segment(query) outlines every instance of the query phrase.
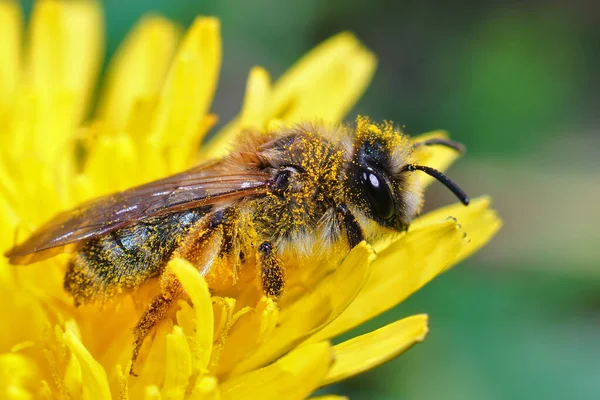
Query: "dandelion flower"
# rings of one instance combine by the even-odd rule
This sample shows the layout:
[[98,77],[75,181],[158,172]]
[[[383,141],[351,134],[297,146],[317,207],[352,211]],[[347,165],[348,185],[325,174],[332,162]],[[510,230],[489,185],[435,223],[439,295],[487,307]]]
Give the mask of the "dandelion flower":
[[[427,315],[412,316],[334,346],[328,340],[396,305],[419,288],[484,245],[501,225],[485,198],[479,198],[468,207],[453,205],[417,218],[405,235],[355,247],[340,265],[326,265],[328,260],[314,260],[317,265],[305,265],[290,276],[289,288],[278,305],[250,285],[227,296],[212,296],[209,288],[220,283],[207,281],[186,261],[175,259],[167,267],[181,282],[190,298],[179,302],[172,316],[162,321],[142,349],[137,378],[127,373],[132,351],[132,329],[151,294],[152,288],[104,305],[75,307],[61,285],[68,255],[62,255],[25,267],[11,267],[3,257],[0,261],[0,301],[3,307],[0,329],[0,397],[8,399],[51,398],[84,399],[187,399],[306,398],[319,388],[373,368],[423,340],[427,332]],[[43,1],[35,3],[27,30],[17,1],[0,1],[0,117],[3,145],[0,149],[0,249],[5,250],[57,212],[89,199],[165,176],[227,151],[227,143],[243,128],[265,128],[273,124],[315,119],[339,123],[367,86],[375,68],[375,57],[349,33],[341,33],[315,48],[273,84],[267,72],[257,66],[250,73],[241,114],[206,144],[203,139],[217,121],[209,109],[217,84],[221,60],[219,20],[199,16],[187,31],[156,15],[143,18],[128,36],[110,64],[96,111],[90,116],[90,106],[103,54],[103,23],[99,2]],[[457,155],[444,148],[423,148],[420,156],[426,164],[444,170]]]

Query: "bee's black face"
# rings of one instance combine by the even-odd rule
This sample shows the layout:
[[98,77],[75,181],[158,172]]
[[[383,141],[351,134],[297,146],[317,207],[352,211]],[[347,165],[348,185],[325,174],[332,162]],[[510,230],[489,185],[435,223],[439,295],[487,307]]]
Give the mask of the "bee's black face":
[[393,183],[390,177],[389,152],[385,151],[383,144],[375,142],[376,143],[365,143],[358,148],[350,167],[349,182],[351,193],[358,199],[357,203],[369,217],[382,226],[401,231],[406,229],[406,224],[399,212],[400,209],[398,196],[395,192]]
[[363,197],[368,203],[373,214],[379,219],[387,221],[393,218],[395,214],[395,208],[394,201],[391,189],[386,179],[370,167],[359,167],[357,172],[359,182],[363,193]]

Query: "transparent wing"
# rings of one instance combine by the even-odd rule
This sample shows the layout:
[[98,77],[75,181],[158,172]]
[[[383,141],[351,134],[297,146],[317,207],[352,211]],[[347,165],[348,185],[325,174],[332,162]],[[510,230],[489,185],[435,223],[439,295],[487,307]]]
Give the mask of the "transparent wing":
[[229,202],[242,198],[266,193],[269,183],[269,177],[264,173],[257,171],[233,169],[223,162],[210,162],[172,176],[87,202],[71,210],[60,213],[38,229],[24,242],[12,248],[5,254],[13,264],[25,264],[40,260],[71,249],[80,243],[148,218],[193,208]]

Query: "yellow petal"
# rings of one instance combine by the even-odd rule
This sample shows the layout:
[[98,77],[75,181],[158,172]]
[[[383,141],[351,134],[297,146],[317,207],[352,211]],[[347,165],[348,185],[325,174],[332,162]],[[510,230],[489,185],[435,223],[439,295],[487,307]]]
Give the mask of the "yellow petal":
[[[23,348],[28,348],[30,343],[42,336],[44,332],[48,330],[48,308],[44,302],[44,298],[38,298],[31,295],[37,287],[41,270],[35,271],[29,268],[19,269],[9,265],[6,257],[0,257],[0,288],[0,302],[3,306],[2,321],[0,325],[0,349],[17,351]],[[0,255],[14,244],[18,223],[17,216],[11,208],[4,203],[4,199],[0,198],[0,223],[3,228],[0,232]],[[47,276],[44,272],[44,281],[52,282],[53,273],[46,268]],[[22,317],[27,314],[27,318]]]
[[69,91],[55,92],[45,92],[39,88],[35,90],[30,87],[25,87],[17,91],[13,116],[11,134],[7,143],[12,154],[6,166],[13,166],[22,164],[28,157],[32,157],[39,163],[49,164],[43,167],[50,171],[68,149],[69,140],[74,136],[74,117],[76,109],[76,97],[74,93]]
[[84,346],[76,335],[71,329],[67,329],[63,336],[64,342],[78,360],[81,369],[83,384],[83,396],[87,399],[111,399],[109,385],[107,379],[106,373],[103,368],[92,356]]
[[21,354],[15,353],[5,353],[0,355],[0,398],[7,399],[23,400],[32,398],[32,393],[35,386],[37,386],[36,377],[39,381],[38,371],[38,367],[33,360]]
[[240,123],[243,128],[262,128],[265,122],[266,116],[266,109],[270,99],[271,84],[269,75],[267,71],[260,67],[254,67],[250,72],[248,79],[244,101],[240,117]]
[[274,301],[270,298],[263,296],[260,301],[257,309],[260,313],[260,317],[259,342],[271,335],[277,324],[279,315],[279,311],[278,307]]
[[[15,236],[15,231],[17,227],[18,223],[18,217],[12,208],[4,198],[0,196],[0,223],[2,227],[0,231],[0,250],[2,253],[14,244]],[[4,272],[6,271],[0,271],[0,277]]]
[[[54,397],[50,388],[50,386],[46,380],[42,380],[41,383],[41,388],[39,391],[40,398],[50,400],[54,399]],[[122,399],[125,400],[127,399]]]
[[67,151],[67,144],[74,135],[76,126],[86,114],[102,57],[103,40],[101,11],[97,2],[83,0],[74,2],[42,1],[35,3],[31,18],[25,74],[15,102],[11,147],[18,157],[14,163],[20,163],[25,155],[34,157],[51,164],[43,167],[52,171],[54,163]]
[[[438,146],[431,145],[433,146],[420,146],[416,152],[417,159],[420,164],[434,168],[441,171],[445,171],[457,158],[461,156],[461,153],[453,149],[447,147],[436,145]],[[412,138],[413,143],[416,143],[435,138],[448,138],[448,134],[444,131],[435,131]],[[419,172],[419,177],[421,184],[425,187],[429,186],[436,179],[422,172]]]
[[262,129],[267,121],[267,110],[271,96],[272,89],[268,72],[260,67],[254,67],[250,72],[247,82],[245,95],[241,113],[240,115],[226,125],[215,137],[202,146],[202,159],[222,157],[229,151],[229,144],[231,144],[241,129],[250,128]]
[[0,2],[0,38],[2,38],[2,46],[0,50],[0,115],[4,114],[7,108],[12,107],[13,96],[19,80],[21,64],[21,53],[23,21],[23,16],[20,8],[18,2],[9,0]]
[[[244,307],[234,312],[235,307],[222,307],[221,310],[226,312],[221,314],[219,324],[219,335],[213,346],[213,351],[210,368],[210,373],[219,373],[219,369],[227,368],[229,363],[237,358],[244,355],[250,343],[254,341],[252,336],[256,335],[256,331],[247,331],[242,328],[251,326],[247,322],[253,320],[252,315],[255,311],[250,307]],[[223,304],[235,305],[235,299],[228,299]],[[227,349],[233,350],[233,352],[225,353]]]
[[159,388],[155,385],[150,385],[145,388],[144,397],[145,400],[161,400],[162,398]]
[[376,330],[349,340],[334,346],[334,352],[335,362],[328,372],[322,385],[325,386],[351,377],[373,368],[386,362],[407,350],[415,344],[423,341],[428,332],[427,315],[416,315],[395,322]]
[[320,342],[296,349],[272,364],[225,381],[221,386],[222,400],[232,399],[240,400],[261,398],[265,400],[272,399],[276,400],[283,399],[291,400],[304,398],[315,390],[325,375],[332,361],[331,346],[326,342]]
[[[292,67],[275,83],[268,101],[265,118],[265,124],[274,119],[286,122],[300,122],[304,120],[312,120],[336,122],[341,121],[365,90],[373,75],[376,65],[376,60],[373,54],[369,51],[350,33],[341,33],[325,41],[313,49]],[[219,157],[225,155],[228,147],[243,127],[240,118],[236,118],[216,135],[203,149],[202,154],[206,157]]]
[[116,136],[104,136],[100,137],[96,145],[91,148],[91,152],[87,161],[84,172],[93,183],[95,188],[95,195],[105,194],[125,189],[139,183],[139,175],[129,172],[138,170],[138,159],[136,149],[134,144],[132,138],[126,135],[120,135]]
[[270,106],[269,118],[279,118],[289,121],[296,121],[306,118],[319,118],[329,121],[340,121],[362,94],[370,82],[376,66],[376,60],[373,54],[365,48],[352,34],[345,32],[332,37],[319,45],[306,55],[281,77],[274,86],[272,102]]
[[[18,171],[15,171],[14,177],[14,181],[17,185],[19,192],[23,194],[20,200],[16,205],[16,210],[22,220],[32,224],[31,226],[36,226],[46,220],[58,210],[64,207],[59,198],[59,191],[56,189],[54,177],[54,170],[50,168],[46,162],[35,157],[32,157],[21,163]],[[22,228],[29,228],[26,225]],[[41,203],[40,199],[45,199]]]
[[490,197],[482,197],[472,200],[468,207],[466,207],[459,203],[437,209],[419,218],[413,222],[413,226],[418,227],[424,225],[450,217],[455,218],[459,224],[462,231],[466,233],[469,241],[459,253],[454,261],[450,266],[454,265],[459,262],[468,257],[489,241],[502,226],[502,222],[498,217],[495,210],[490,209],[491,201]]
[[310,397],[309,400],[349,400],[349,398],[345,396],[333,395],[324,395],[322,396]]
[[85,390],[82,375],[82,371],[81,366],[78,359],[72,351],[67,357],[68,358],[63,376],[63,381],[62,383],[66,393],[67,393],[72,397],[83,397],[86,395],[83,394]]
[[140,178],[142,182],[150,182],[168,175],[169,169],[164,156],[164,152],[159,143],[153,140],[144,140],[140,147],[138,147],[140,150],[140,164],[141,174]]
[[191,359],[190,350],[185,336],[180,326],[174,326],[171,334],[167,335],[166,348],[165,378],[162,393],[163,398],[168,399],[181,399],[186,391],[189,379],[192,373],[191,364]]
[[170,163],[185,165],[191,161],[190,156],[195,155],[201,139],[199,129],[201,122],[209,110],[218,78],[221,61],[221,42],[219,21],[215,18],[199,17],[186,34],[178,50],[165,82],[159,105],[152,135],[152,139],[168,145],[170,149],[175,150],[171,156]]
[[29,75],[32,85],[48,96],[65,91],[71,92],[77,100],[74,106],[72,117],[74,122],[80,121],[85,114],[92,92],[103,55],[103,25],[101,8],[97,2],[84,0],[75,2],[42,1],[36,2],[32,13],[31,22],[29,61]]
[[0,197],[6,201],[15,202],[19,195],[16,189],[15,183],[11,175],[8,171],[4,164],[0,160]]
[[349,400],[349,398],[345,396],[333,395],[324,395],[322,396],[310,397],[309,400]]
[[211,368],[218,357],[215,353],[216,348],[222,346],[222,342],[226,340],[227,332],[226,332],[230,326],[230,322],[234,315],[237,301],[236,299],[227,297],[219,297],[216,296],[212,297],[213,307],[213,318],[215,322],[214,331],[213,349],[211,363]]
[[[278,323],[279,310],[275,302],[271,299],[263,296],[256,306],[242,315],[238,315],[237,320],[232,324],[227,334],[226,340],[218,361],[218,365],[214,367],[217,376],[221,376],[225,375],[232,370],[264,341],[266,342]],[[212,364],[216,361],[213,357]]]
[[128,35],[116,53],[108,69],[104,90],[99,104],[98,115],[115,130],[123,129],[136,102],[142,98],[158,95],[181,35],[181,28],[166,19],[159,16],[147,16],[140,21]]
[[174,273],[184,288],[194,307],[196,328],[193,343],[192,353],[195,357],[194,363],[197,370],[202,371],[206,369],[210,361],[213,341],[213,329],[214,323],[212,302],[206,282],[197,269],[192,266],[189,262],[180,259],[170,261],[167,268]]
[[255,353],[240,362],[234,369],[234,374],[246,372],[266,364],[274,360],[291,349],[307,337],[327,324],[343,312],[353,301],[365,284],[371,272],[371,267],[374,257],[373,251],[370,246],[363,242],[352,250],[343,262],[330,274],[320,281],[317,287],[290,304],[281,307],[279,319],[271,335],[266,337]]
[[346,310],[330,324],[310,338],[310,342],[318,341],[336,336],[374,317],[398,304],[443,271],[448,265],[454,261],[457,255],[466,243],[463,232],[458,228],[455,220],[448,219],[439,222],[435,222],[415,228],[411,227],[408,233],[399,240],[378,253],[373,266],[373,271],[364,288]]
[[88,176],[81,174],[74,176],[72,181],[72,185],[71,190],[72,193],[71,204],[73,206],[80,204],[87,200],[98,195],[95,192],[96,189]]
[[200,379],[198,379],[187,400],[218,400],[221,398],[217,379],[212,376],[204,376]]
[[140,356],[134,366],[134,372],[139,376],[136,378],[130,376],[128,390],[130,399],[136,399],[142,397],[146,388],[143,384],[153,384],[158,382],[162,383],[165,377],[165,367],[167,356],[166,350],[167,336],[173,331],[169,320],[162,320],[154,330],[152,339],[145,342],[140,351]]

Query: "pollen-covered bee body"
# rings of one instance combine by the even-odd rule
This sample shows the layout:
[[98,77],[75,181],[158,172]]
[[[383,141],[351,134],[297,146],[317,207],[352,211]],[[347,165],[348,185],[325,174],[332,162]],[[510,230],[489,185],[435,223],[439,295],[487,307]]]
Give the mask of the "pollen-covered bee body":
[[64,284],[65,290],[71,294],[78,305],[92,302],[108,300],[116,294],[134,289],[147,280],[159,275],[181,241],[195,223],[205,216],[210,207],[199,208],[151,218],[92,239],[84,244],[73,256],[69,262],[65,276]]
[[[184,258],[196,265],[203,275],[208,275],[217,264],[225,264],[230,270],[230,282],[215,282],[219,284],[234,284],[240,268],[246,264],[256,264],[255,254],[260,244],[267,242],[273,247],[267,258],[279,257],[285,252],[293,252],[297,256],[308,256],[317,252],[327,252],[339,239],[343,240],[340,216],[335,207],[344,202],[347,192],[345,167],[350,161],[347,149],[349,136],[332,129],[326,133],[322,127],[306,125],[271,133],[250,132],[231,154],[218,165],[225,171],[245,171],[263,175],[270,183],[267,189],[255,196],[249,195],[225,202],[218,202],[192,209],[145,219],[87,241],[76,251],[69,264],[65,277],[65,288],[74,298],[77,304],[82,304],[107,300],[119,293],[130,291],[151,278],[160,276],[171,257]],[[267,279],[262,285],[272,295],[278,295],[283,288],[283,282],[277,283],[278,289]],[[341,246],[347,249],[357,243],[348,243]],[[225,275],[221,273],[218,278],[222,280]]]
[[358,118],[356,127],[303,124],[266,132],[244,131],[229,155],[172,176],[86,203],[72,210],[59,214],[22,243],[5,253],[12,263],[25,264],[45,258],[64,250],[75,249],[65,277],[65,287],[78,304],[108,299],[121,292],[128,292],[154,277],[161,277],[161,292],[143,314],[135,329],[134,360],[145,337],[160,319],[164,318],[174,300],[183,295],[183,289],[175,277],[164,272],[169,260],[176,257],[187,259],[206,277],[211,287],[236,284],[239,274],[251,268],[264,294],[277,299],[285,289],[285,260],[320,254],[331,260],[342,259],[356,244],[383,234],[404,231],[421,207],[422,191],[415,171],[423,171],[447,186],[466,206],[469,198],[448,177],[432,168],[418,164],[415,154],[421,145],[441,145],[461,150],[461,145],[443,138],[414,143],[388,123],[377,125],[364,118]]
[[271,242],[278,252],[291,251],[301,256],[326,251],[331,242],[340,239],[339,218],[335,210],[338,205],[344,203],[347,194],[346,167],[350,159],[350,154],[344,147],[349,137],[334,129],[321,126],[302,125],[279,133],[283,135],[259,146],[261,159],[261,169],[270,175],[273,183],[269,192],[264,196],[254,201],[250,210],[259,240]]

